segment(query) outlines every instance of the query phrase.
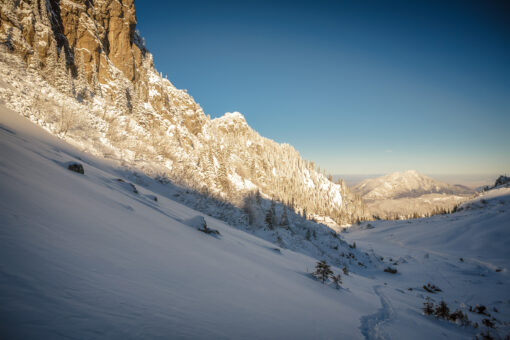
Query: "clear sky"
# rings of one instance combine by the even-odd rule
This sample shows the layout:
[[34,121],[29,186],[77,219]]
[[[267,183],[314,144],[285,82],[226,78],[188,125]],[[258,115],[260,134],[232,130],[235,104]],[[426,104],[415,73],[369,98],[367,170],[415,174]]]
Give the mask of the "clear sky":
[[290,143],[307,159],[312,160],[332,174],[379,173],[413,169],[426,173],[510,173],[510,2],[478,1],[291,1],[160,1],[138,0],[136,4],[139,30],[154,57],[156,68],[178,88],[186,89],[209,115],[216,118],[227,112],[238,111],[244,114],[249,124],[262,135],[280,142]]

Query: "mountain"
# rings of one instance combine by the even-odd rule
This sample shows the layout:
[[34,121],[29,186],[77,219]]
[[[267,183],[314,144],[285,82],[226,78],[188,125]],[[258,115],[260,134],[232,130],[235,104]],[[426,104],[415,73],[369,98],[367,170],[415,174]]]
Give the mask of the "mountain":
[[[133,0],[65,0],[29,1],[7,0],[0,5],[0,67],[5,85],[0,90],[0,99],[11,109],[23,115],[53,134],[94,155],[112,159],[164,181],[170,181],[215,200],[217,205],[229,204],[232,209],[249,210],[249,197],[259,193],[262,197],[282,202],[295,211],[333,226],[344,224],[369,217],[361,200],[342,183],[334,183],[317,170],[313,162],[303,160],[293,146],[278,143],[263,137],[250,128],[241,113],[230,113],[212,120],[185,90],[178,90],[154,68],[153,59],[136,27],[137,19]],[[216,217],[228,219],[235,213]],[[210,213],[215,214],[216,209],[209,209]],[[196,209],[208,209],[197,205]],[[238,219],[228,221],[238,223]]]
[[415,197],[427,194],[439,194],[458,195],[473,194],[472,190],[464,186],[458,185],[452,185],[435,180],[414,170],[410,170],[403,172],[395,172],[381,177],[364,180],[352,189],[359,194],[365,199],[369,200],[384,199],[396,199],[406,197]]
[[452,209],[457,205],[475,193],[473,190],[461,185],[452,185],[435,180],[414,170],[411,170],[403,172],[397,172],[376,178],[367,179],[352,188],[353,192],[359,194],[366,202],[372,214],[382,218],[418,217],[422,216],[426,216],[443,210],[447,211]]
[[[471,339],[487,331],[482,320],[490,318],[495,326],[489,330],[493,337],[503,339],[508,333],[507,321],[510,317],[510,277],[508,273],[510,250],[510,188],[498,187],[462,205],[456,213],[417,220],[364,222],[340,234],[288,211],[290,230],[282,226],[271,230],[256,229],[254,237],[250,226],[230,225],[178,202],[186,190],[133,171],[113,161],[93,156],[72,146],[0,104],[0,339],[7,339],[262,339]],[[422,308],[427,296],[435,306],[443,299],[452,312],[458,309],[467,315],[469,323],[459,324],[461,320],[451,321],[423,315]],[[331,279],[323,283],[311,276],[319,259],[326,259],[335,275],[341,274],[342,284],[337,288]],[[273,233],[280,235],[284,248],[270,242]],[[208,234],[200,231],[201,222],[220,234]],[[428,284],[441,288],[441,292],[429,293],[422,287]],[[69,171],[69,165],[81,164],[84,173]],[[476,305],[487,307],[484,314],[476,312]],[[396,274],[385,272],[388,267],[396,269]],[[190,200],[201,200],[190,191]],[[282,206],[276,203],[277,216]],[[304,230],[311,230],[308,240]]]

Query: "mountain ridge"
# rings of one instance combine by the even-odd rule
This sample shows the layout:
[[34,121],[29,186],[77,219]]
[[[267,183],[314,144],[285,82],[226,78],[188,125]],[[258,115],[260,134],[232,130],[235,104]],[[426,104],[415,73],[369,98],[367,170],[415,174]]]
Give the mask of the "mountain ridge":
[[455,194],[457,195],[472,194],[474,191],[465,186],[448,184],[434,179],[430,177],[420,173],[415,170],[409,170],[402,172],[395,172],[375,178],[366,179],[352,188],[356,192],[360,194],[363,198],[368,200],[385,199],[395,199],[407,197],[415,197],[427,194]]
[[11,86],[0,89],[0,98],[10,108],[22,114],[52,133],[96,155],[118,160],[155,176],[164,177],[205,195],[242,207],[246,196],[258,190],[268,197],[279,201],[312,218],[330,217],[338,225],[351,223],[356,220],[369,218],[362,201],[341,182],[335,184],[317,170],[314,163],[303,160],[297,151],[288,144],[279,144],[261,136],[252,129],[240,114],[232,114],[211,120],[186,91],[177,89],[155,69],[153,59],[136,28],[137,19],[133,0],[111,1],[60,1],[32,2],[7,0],[0,7],[0,40],[3,44],[1,60],[6,79]]
[[435,214],[449,212],[453,211],[457,206],[475,194],[475,190],[469,188],[461,185],[454,185],[445,183],[437,180],[413,170],[401,172],[395,172],[375,178],[366,179],[352,188],[351,186],[352,191],[359,195],[366,203],[371,214],[376,218],[391,219],[404,219],[430,216]]

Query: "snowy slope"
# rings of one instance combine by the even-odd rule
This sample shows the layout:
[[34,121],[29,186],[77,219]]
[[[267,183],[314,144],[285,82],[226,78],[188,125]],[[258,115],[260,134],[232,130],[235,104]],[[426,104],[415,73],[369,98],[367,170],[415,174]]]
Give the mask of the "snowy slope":
[[[313,338],[362,337],[357,328],[360,317],[376,307],[376,301],[325,286],[311,279],[306,272],[312,270],[316,260],[287,250],[275,251],[274,245],[205,216],[209,227],[220,230],[222,236],[216,239],[181,223],[199,213],[164,197],[154,201],[153,194],[137,186],[139,193],[135,194],[131,187],[116,180],[123,172],[112,164],[88,156],[48,135],[11,111],[2,109],[0,117],[0,184],[2,198],[0,204],[0,337],[9,339],[30,338],[236,338]],[[65,169],[67,162],[77,160],[84,164],[85,176]]]
[[[390,302],[391,315],[386,315],[385,322],[380,324],[380,331],[390,338],[401,338],[400,332],[419,326],[420,337],[438,338],[439,326],[460,332],[455,337],[472,338],[474,334],[487,330],[484,326],[476,330],[457,326],[434,318],[422,316],[417,324],[420,302],[428,295],[436,305],[443,298],[448,304],[451,311],[458,309],[468,313],[469,319],[481,325],[481,320],[489,316],[468,312],[470,306],[485,305],[492,317],[497,319],[498,334],[493,329],[490,334],[509,335],[510,307],[510,281],[508,269],[510,264],[510,187],[489,191],[478,197],[463,204],[457,213],[445,215],[438,215],[430,218],[402,221],[385,221],[371,222],[369,228],[365,225],[351,229],[343,236],[351,242],[356,242],[360,247],[373,250],[390,262],[400,272],[394,277],[388,277],[386,286],[377,289],[378,295]],[[429,282],[441,288],[442,292],[430,294],[421,287]]]
[[[337,251],[358,256],[366,267],[353,267],[354,272],[343,276],[343,289],[335,290],[331,283],[323,285],[309,276],[317,259],[285,249],[276,250],[277,246],[205,215],[209,228],[219,229],[220,237],[203,234],[186,223],[201,214],[173,200],[159,187],[148,188],[135,182],[138,193],[134,192],[127,170],[111,162],[92,157],[47,134],[27,120],[0,106],[0,339],[52,338],[108,339],[145,338],[206,338],[389,339],[469,339],[481,331],[423,316],[420,309],[426,292],[419,287],[429,281],[437,284],[444,292],[431,296],[436,301],[443,296],[452,308],[480,303],[499,310],[494,316],[503,322],[510,321],[508,259],[510,192],[504,191],[487,193],[484,201],[473,201],[459,213],[420,220],[374,223],[375,229],[365,229],[366,224],[344,235],[351,242],[356,241],[357,248]],[[67,170],[66,164],[77,160],[85,166],[84,176]],[[393,275],[382,271],[388,264],[398,268],[399,273]],[[384,260],[370,263],[376,255],[384,255]],[[498,324],[500,335],[509,329]],[[469,314],[470,319],[480,321],[481,316]],[[361,258],[363,250],[373,255]]]

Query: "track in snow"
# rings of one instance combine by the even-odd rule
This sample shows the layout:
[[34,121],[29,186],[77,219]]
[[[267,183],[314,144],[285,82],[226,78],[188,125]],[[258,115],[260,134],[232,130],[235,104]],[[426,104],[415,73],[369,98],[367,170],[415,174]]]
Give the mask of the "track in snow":
[[373,287],[375,293],[379,296],[381,303],[381,307],[376,313],[361,317],[361,324],[360,329],[362,333],[366,340],[383,339],[387,340],[391,338],[382,330],[382,326],[390,321],[395,316],[394,310],[389,300],[381,291],[384,287],[380,285],[377,285]]

